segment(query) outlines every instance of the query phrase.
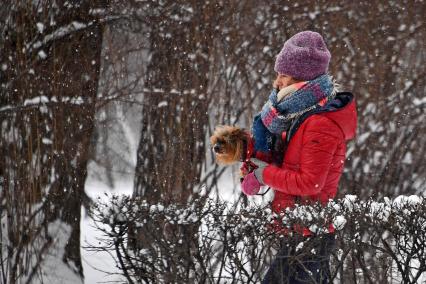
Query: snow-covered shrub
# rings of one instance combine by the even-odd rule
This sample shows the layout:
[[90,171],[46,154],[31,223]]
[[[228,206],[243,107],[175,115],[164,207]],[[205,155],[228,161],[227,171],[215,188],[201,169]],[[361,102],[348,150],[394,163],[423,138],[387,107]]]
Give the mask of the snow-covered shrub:
[[[282,243],[290,244],[305,254],[315,253],[312,247],[321,235],[329,232],[332,223],[338,244],[332,258],[332,276],[336,284],[348,281],[400,283],[418,283],[426,273],[426,199],[414,196],[406,197],[401,196],[393,200],[387,198],[380,202],[372,200],[362,201],[355,196],[347,196],[339,200],[331,201],[324,206],[317,204],[300,204],[280,215],[274,215],[269,208],[258,206],[243,207],[238,204],[230,204],[206,198],[195,200],[187,206],[172,204],[150,204],[145,199],[117,196],[112,196],[109,203],[98,202],[91,212],[96,220],[97,227],[105,234],[95,249],[110,251],[114,256],[118,266],[129,283],[259,283],[276,251]],[[313,236],[305,238],[298,237],[298,228],[309,228]]]

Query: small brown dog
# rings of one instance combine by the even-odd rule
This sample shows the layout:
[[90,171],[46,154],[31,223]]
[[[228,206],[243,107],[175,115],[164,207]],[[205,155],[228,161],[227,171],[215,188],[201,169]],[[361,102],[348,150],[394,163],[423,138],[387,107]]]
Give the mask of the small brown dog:
[[[218,126],[210,138],[210,142],[218,164],[229,165],[239,162],[243,162],[240,171],[240,181],[243,182],[245,176],[255,170],[258,166],[250,160],[254,155],[254,141],[250,133],[243,129],[231,126]],[[269,190],[269,188],[266,192],[256,195],[265,195]]]
[[250,133],[238,127],[228,126],[217,126],[213,134],[210,138],[211,145],[215,155],[217,163],[227,165],[245,161],[248,157],[247,158],[248,147],[251,140]]

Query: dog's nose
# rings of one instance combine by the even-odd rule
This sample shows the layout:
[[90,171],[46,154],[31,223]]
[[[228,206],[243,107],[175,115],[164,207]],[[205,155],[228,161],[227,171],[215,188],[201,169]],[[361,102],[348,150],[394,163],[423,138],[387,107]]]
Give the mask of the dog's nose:
[[213,148],[214,152],[216,153],[220,153],[221,148],[219,144],[215,144]]

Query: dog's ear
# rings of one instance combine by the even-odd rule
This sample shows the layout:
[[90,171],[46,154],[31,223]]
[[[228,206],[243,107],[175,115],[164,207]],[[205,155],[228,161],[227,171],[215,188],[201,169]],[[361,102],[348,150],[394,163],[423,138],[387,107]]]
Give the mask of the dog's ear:
[[234,139],[244,140],[247,136],[247,133],[245,129],[243,128],[236,127],[232,130],[231,135]]
[[240,137],[236,139],[234,143],[235,148],[233,158],[234,161],[238,161],[242,159],[244,150],[244,142],[243,144],[244,139],[241,139]]

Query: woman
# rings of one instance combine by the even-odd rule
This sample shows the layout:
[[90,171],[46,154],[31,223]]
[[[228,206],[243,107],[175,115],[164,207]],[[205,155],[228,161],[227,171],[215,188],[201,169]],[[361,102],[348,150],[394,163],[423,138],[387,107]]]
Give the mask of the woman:
[[[347,92],[338,92],[332,78],[327,73],[331,56],[321,35],[311,31],[305,31],[297,34],[286,41],[276,60],[274,69],[278,74],[274,84],[275,89],[253,123],[253,139],[268,144],[258,146],[259,148],[272,151],[273,156],[270,164],[259,160],[251,159],[259,167],[243,179],[242,190],[247,195],[257,194],[263,184],[269,186],[275,191],[272,206],[274,212],[279,213],[294,206],[296,202],[325,204],[336,195],[339,180],[343,170],[346,150],[346,142],[355,137],[357,115],[353,95]],[[317,256],[293,262],[291,257],[298,253],[292,247],[283,245],[265,277],[263,283],[329,283],[329,259],[334,243],[333,227],[329,227],[329,233],[318,237],[316,246]],[[304,227],[293,237],[290,243],[296,243],[314,237],[313,233]],[[280,151],[276,151],[276,141],[281,139],[264,139],[264,135],[272,137],[282,137]]]

